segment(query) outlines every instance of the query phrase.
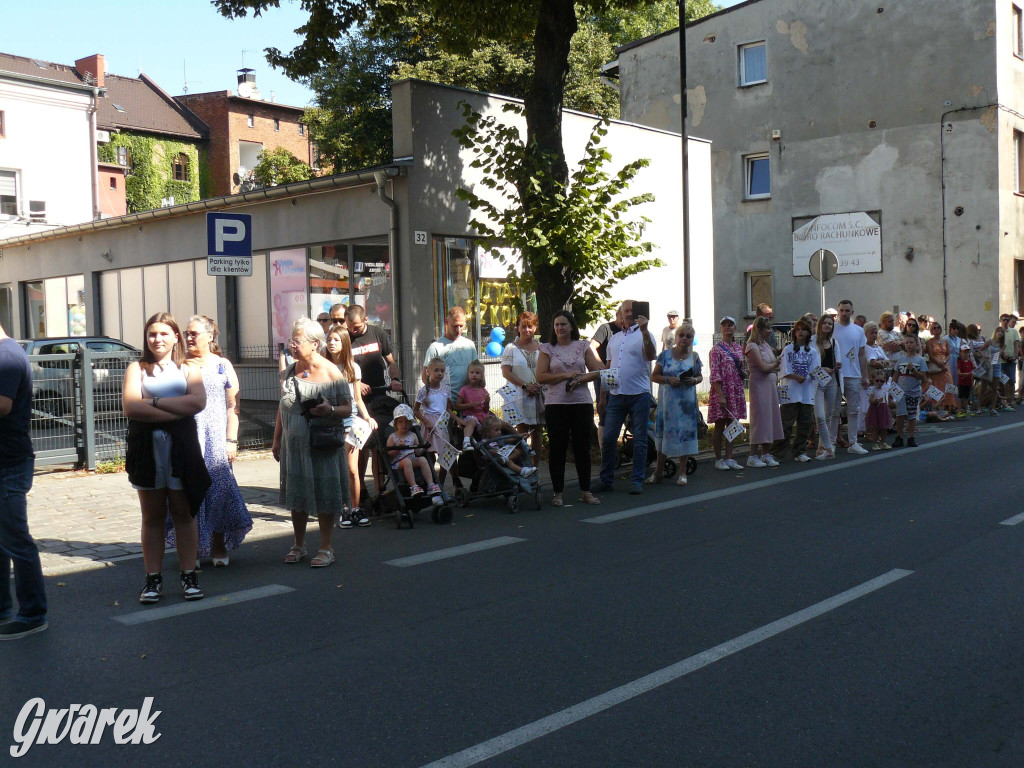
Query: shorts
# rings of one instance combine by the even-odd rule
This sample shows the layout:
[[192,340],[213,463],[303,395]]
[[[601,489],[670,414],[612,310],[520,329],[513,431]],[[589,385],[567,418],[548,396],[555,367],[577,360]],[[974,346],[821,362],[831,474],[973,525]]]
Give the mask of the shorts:
[[962,400],[966,400],[970,399],[972,390],[973,389],[972,385],[958,385],[958,397]]
[[899,402],[897,408],[897,414],[912,419],[917,419],[918,415],[918,409],[921,397],[905,395]]
[[170,455],[172,440],[166,431],[157,429],[152,432],[152,440],[155,468],[155,481],[152,487],[143,486],[132,484],[133,488],[137,490],[156,490],[165,489],[182,491],[183,487],[181,478],[171,477],[171,460]]

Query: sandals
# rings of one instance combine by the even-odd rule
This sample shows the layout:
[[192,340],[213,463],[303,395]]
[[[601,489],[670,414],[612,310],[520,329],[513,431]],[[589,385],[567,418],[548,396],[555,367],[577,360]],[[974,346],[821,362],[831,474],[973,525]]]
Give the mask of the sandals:
[[651,485],[660,484],[662,478],[660,474],[656,472],[645,479],[645,484]]
[[551,504],[554,507],[564,507],[563,493],[554,493],[552,497]]
[[315,568],[321,568],[326,567],[335,562],[335,555],[333,549],[320,549],[310,563],[310,567]]
[[688,480],[687,476],[685,472],[685,467],[680,472],[675,484],[678,486],[682,486],[687,485]]
[[294,564],[299,562],[305,558],[307,554],[306,548],[295,545],[291,547],[291,548],[286,555],[284,561],[287,564]]
[[598,505],[602,502],[589,491],[582,491],[580,497],[580,502],[585,504],[594,505]]

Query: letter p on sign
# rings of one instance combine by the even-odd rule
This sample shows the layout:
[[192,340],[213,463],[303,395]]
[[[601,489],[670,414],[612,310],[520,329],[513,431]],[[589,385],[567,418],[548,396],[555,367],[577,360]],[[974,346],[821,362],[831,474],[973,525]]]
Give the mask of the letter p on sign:
[[231,214],[209,212],[207,216],[207,226],[208,256],[219,256],[252,257],[252,214]]

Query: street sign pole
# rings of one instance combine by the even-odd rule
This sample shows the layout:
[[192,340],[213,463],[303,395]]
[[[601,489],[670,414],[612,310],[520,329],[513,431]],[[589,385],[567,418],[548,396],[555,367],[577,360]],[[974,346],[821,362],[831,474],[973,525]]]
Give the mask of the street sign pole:
[[825,282],[835,277],[838,271],[838,259],[835,253],[826,249],[819,249],[809,257],[808,268],[811,275],[819,281],[820,299],[820,316],[824,314],[826,307]]

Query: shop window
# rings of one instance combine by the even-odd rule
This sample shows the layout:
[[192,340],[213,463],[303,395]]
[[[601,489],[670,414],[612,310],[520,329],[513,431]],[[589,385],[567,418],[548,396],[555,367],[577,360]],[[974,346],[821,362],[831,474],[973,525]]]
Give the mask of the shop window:
[[739,47],[739,86],[749,86],[767,82],[766,50],[764,41],[760,41]]
[[387,237],[351,243],[352,263],[352,300],[365,308],[368,322],[390,330],[393,326],[391,270]]
[[769,156],[766,154],[749,155],[744,158],[745,185],[744,196],[748,200],[763,199],[771,197],[770,170]]
[[179,153],[173,161],[173,177],[175,181],[190,182],[189,157],[184,153]]
[[27,336],[31,338],[70,336],[84,336],[86,332],[86,312],[84,290],[84,279],[82,274],[23,283],[24,306]]
[[309,314],[309,307],[307,299],[307,254],[304,248],[268,252],[270,279],[270,303],[272,338],[275,359],[277,352],[291,339],[291,328],[294,321]]
[[747,313],[753,316],[755,307],[763,303],[773,305],[772,275],[770,271],[745,272],[747,299]]
[[0,216],[18,216],[18,183],[17,172],[0,170]]
[[309,260],[309,316],[315,318],[320,312],[329,312],[332,306],[339,303],[348,306],[350,302],[349,247],[345,242],[329,245],[315,246],[310,249]]
[[[515,296],[507,279],[509,267],[490,252],[480,249],[472,238],[434,237],[433,241],[435,280],[435,324],[438,335],[443,332],[445,315],[452,306],[462,306],[467,312],[467,336],[480,344],[486,342],[494,328],[502,328],[509,334],[515,321]],[[504,259],[514,263],[515,259],[507,252]]]

